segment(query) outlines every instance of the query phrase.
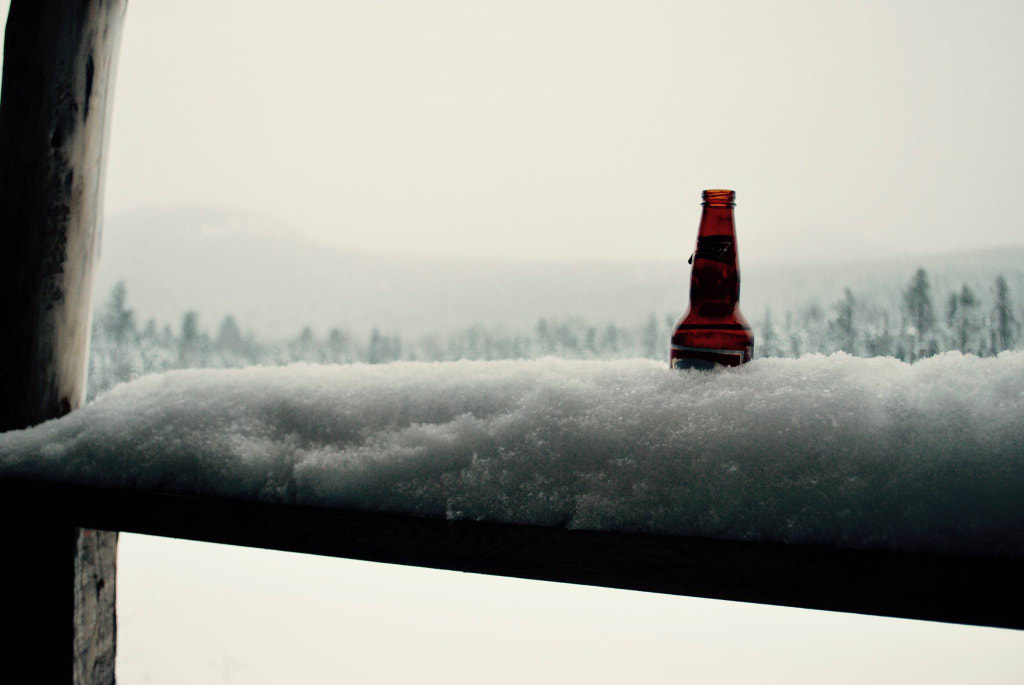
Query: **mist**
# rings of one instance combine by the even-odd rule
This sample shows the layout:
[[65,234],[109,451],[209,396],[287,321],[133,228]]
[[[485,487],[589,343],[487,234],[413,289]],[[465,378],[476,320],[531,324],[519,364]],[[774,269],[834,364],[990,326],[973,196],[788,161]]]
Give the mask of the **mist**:
[[1024,8],[1018,3],[899,2],[832,3],[532,2],[302,2],[185,1],[176,3],[136,2],[129,10],[120,58],[108,171],[107,208],[111,214],[147,207],[210,205],[265,214],[322,243],[371,253],[558,261],[685,260],[696,229],[701,189],[724,186],[738,191],[737,221],[743,260],[840,259],[1021,244],[1024,206],[1017,189],[1024,180],[1024,42]]

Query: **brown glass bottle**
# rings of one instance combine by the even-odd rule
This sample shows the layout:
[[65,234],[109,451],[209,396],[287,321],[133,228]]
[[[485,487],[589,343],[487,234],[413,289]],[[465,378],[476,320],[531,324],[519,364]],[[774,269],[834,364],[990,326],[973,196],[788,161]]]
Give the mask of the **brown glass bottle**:
[[734,218],[735,192],[730,190],[704,190],[703,195],[703,210],[695,250],[691,258],[690,306],[677,323],[671,339],[670,364],[672,368],[683,369],[691,368],[710,369],[717,365],[734,366],[750,361],[753,354],[754,337],[750,325],[739,309],[740,280]]

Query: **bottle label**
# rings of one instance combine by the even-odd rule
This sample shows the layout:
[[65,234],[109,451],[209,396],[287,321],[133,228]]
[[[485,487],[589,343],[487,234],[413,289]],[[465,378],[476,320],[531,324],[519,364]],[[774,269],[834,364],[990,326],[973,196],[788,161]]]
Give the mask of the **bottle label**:
[[737,366],[752,358],[752,347],[748,347],[742,350],[693,347],[671,344],[671,368],[676,369],[696,369],[709,370],[721,366]]
[[707,236],[698,238],[695,254],[696,259],[697,258],[720,262],[729,262],[733,261],[733,251],[732,249],[734,241],[732,236],[720,235],[722,236]]
[[672,359],[672,368],[678,370],[690,369],[705,370],[713,370],[715,367],[723,365],[708,360],[689,357],[681,357]]

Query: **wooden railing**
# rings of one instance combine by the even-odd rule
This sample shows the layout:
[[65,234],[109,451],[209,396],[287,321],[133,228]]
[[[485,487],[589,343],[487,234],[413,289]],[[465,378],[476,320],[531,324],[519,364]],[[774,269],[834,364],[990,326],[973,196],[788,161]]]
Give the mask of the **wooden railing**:
[[4,484],[1,491],[7,515],[60,524],[466,572],[815,609],[1024,629],[1024,559],[901,553],[623,533],[441,519],[227,499],[22,482]]

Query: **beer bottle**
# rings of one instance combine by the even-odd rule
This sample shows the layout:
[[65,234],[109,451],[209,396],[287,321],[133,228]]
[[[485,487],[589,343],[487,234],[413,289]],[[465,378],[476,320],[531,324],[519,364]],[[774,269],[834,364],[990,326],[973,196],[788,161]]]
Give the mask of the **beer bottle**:
[[740,280],[733,210],[735,203],[735,191],[714,189],[703,191],[702,214],[695,250],[690,259],[692,265],[689,308],[678,321],[671,338],[670,365],[676,369],[711,369],[718,365],[735,366],[750,361],[753,353],[754,338],[749,324],[739,309]]

